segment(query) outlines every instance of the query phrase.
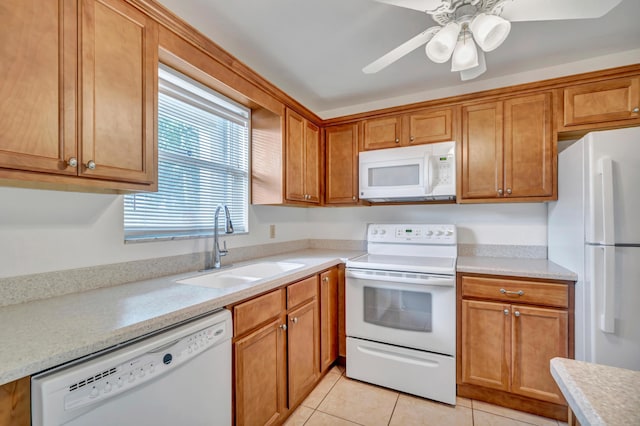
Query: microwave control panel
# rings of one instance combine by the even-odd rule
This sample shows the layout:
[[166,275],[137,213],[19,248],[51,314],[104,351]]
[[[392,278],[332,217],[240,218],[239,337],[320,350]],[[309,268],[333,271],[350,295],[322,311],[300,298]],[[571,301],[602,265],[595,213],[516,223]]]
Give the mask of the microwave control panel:
[[453,185],[455,184],[455,180],[454,176],[455,170],[455,159],[453,155],[432,155],[430,158],[430,168],[432,171],[430,184],[434,188]]

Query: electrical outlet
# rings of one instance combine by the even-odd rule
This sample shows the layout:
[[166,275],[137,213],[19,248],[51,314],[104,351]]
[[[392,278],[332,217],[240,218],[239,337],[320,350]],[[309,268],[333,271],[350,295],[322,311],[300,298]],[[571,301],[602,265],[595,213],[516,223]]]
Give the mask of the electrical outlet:
[[274,239],[276,235],[276,226],[275,224],[271,224],[269,227],[269,235],[270,239]]

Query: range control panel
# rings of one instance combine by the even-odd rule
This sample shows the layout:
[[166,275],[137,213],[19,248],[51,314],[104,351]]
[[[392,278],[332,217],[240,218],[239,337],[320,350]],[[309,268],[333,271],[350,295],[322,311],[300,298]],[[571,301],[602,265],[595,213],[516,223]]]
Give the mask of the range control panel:
[[448,245],[457,243],[457,237],[456,226],[452,224],[368,224],[367,240],[370,242],[392,243],[440,244]]

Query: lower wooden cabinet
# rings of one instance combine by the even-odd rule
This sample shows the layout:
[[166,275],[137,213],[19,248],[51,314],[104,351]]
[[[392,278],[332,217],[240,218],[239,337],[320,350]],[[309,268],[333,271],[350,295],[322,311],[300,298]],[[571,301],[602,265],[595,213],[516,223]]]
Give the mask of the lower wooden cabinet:
[[281,424],[293,409],[299,405],[317,383],[322,374],[337,359],[338,343],[338,266],[231,307],[234,321],[234,416],[236,425],[264,425]]
[[320,369],[322,373],[329,368],[338,357],[338,330],[339,314],[338,309],[339,271],[338,267],[336,267],[324,272],[320,275],[319,292],[320,324]]
[[573,327],[573,283],[564,281],[549,281],[462,274],[458,274],[458,395],[481,400],[566,421],[567,404],[550,373],[550,359],[554,357],[573,358],[573,341],[570,331]]
[[31,424],[30,413],[30,377],[25,377],[18,380],[0,386],[0,426],[28,426]]

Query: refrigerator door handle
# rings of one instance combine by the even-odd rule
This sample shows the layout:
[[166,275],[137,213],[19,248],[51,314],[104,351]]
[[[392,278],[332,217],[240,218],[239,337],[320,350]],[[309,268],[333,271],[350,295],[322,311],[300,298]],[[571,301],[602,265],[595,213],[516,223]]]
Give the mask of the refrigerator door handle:
[[601,248],[604,253],[603,281],[602,282],[602,311],[600,317],[600,330],[606,333],[615,333],[615,315],[614,311],[615,307],[615,250],[616,248],[612,246],[606,246]]
[[599,165],[602,187],[602,197],[601,201],[602,213],[602,244],[609,245],[615,244],[615,233],[614,200],[613,169],[613,160],[609,157],[604,157],[599,159]]

